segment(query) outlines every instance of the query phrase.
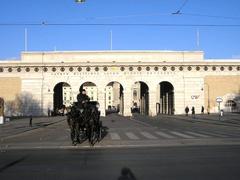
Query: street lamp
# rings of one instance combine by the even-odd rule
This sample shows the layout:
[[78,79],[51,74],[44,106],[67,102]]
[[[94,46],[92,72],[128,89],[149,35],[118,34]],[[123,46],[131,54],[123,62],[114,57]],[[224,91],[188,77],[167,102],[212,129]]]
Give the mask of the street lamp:
[[[207,112],[209,115],[210,108],[210,104],[209,91],[209,84],[205,83],[203,84],[206,85],[208,90],[208,99]],[[205,88],[201,89],[204,90],[204,89]]]

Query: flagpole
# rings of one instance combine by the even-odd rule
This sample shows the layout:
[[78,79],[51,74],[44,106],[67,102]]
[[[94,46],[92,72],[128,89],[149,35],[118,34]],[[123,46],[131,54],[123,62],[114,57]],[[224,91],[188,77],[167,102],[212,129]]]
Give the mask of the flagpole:
[[25,51],[27,51],[28,47],[27,48],[28,45],[27,43],[28,39],[28,33],[27,35],[28,31],[27,33],[27,28],[25,28]]
[[112,37],[112,29],[110,32],[110,49],[111,51],[113,46]]
[[200,40],[199,39],[199,29],[197,29],[197,49],[199,50],[200,41],[199,43]]

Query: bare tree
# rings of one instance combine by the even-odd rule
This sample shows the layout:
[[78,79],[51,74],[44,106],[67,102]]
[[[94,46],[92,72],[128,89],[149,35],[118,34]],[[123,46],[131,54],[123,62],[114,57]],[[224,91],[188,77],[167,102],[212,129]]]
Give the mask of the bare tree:
[[16,95],[15,99],[12,101],[7,101],[5,104],[5,115],[10,116],[25,116],[36,115],[40,115],[41,112],[40,103],[38,100],[34,99],[33,95],[31,93],[27,92],[23,92],[21,93]]

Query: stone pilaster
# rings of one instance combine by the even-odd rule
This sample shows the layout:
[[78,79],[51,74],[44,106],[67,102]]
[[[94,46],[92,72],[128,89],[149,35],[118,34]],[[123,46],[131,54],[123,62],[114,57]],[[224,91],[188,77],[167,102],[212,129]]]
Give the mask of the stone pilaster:
[[99,87],[98,94],[98,101],[100,105],[100,109],[99,109],[101,112],[101,116],[106,116],[106,110],[105,103],[106,105],[105,100],[105,88],[101,88],[101,90]]
[[132,104],[131,101],[132,100],[131,91],[130,89],[126,89],[125,91],[124,89],[123,96],[124,102],[123,115],[126,116],[132,116],[131,109]]
[[156,96],[156,92],[157,94],[156,89],[150,89],[149,92],[149,116],[156,116],[157,112],[156,114],[156,102],[157,104]]

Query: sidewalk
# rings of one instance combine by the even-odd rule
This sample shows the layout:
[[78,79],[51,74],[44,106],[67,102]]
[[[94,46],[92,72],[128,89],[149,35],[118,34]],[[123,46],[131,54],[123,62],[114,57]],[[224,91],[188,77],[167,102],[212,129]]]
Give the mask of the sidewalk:
[[191,114],[189,116],[181,115],[174,116],[177,120],[177,118],[179,119],[186,120],[194,122],[198,121],[199,122],[214,124],[219,125],[231,126],[236,127],[240,127],[240,114],[230,113],[225,113],[224,116],[220,116],[219,118],[219,114],[197,114],[194,119]]
[[[169,115],[161,114],[157,116],[153,117],[151,117],[135,114],[134,117],[141,121],[149,123],[149,120],[153,121],[156,120],[160,121],[162,120],[173,119],[180,120],[188,122],[192,122],[197,123],[195,122],[202,123],[210,124],[227,126],[236,127],[240,127],[240,114],[231,113],[227,113],[223,115],[225,116],[220,117],[220,120],[218,114],[199,114],[195,115],[195,119],[190,113],[188,116],[184,115]],[[154,123],[153,123],[154,125],[156,124]]]
[[65,121],[66,119],[66,117],[62,116],[57,116],[55,117],[33,117],[32,120],[32,125],[30,128],[29,123],[29,118],[15,119],[11,121],[7,122],[5,122],[5,124],[0,125],[0,139],[3,138],[7,138],[5,137],[16,135],[24,132],[29,131],[43,127],[50,126],[48,125],[54,124],[61,121]]

